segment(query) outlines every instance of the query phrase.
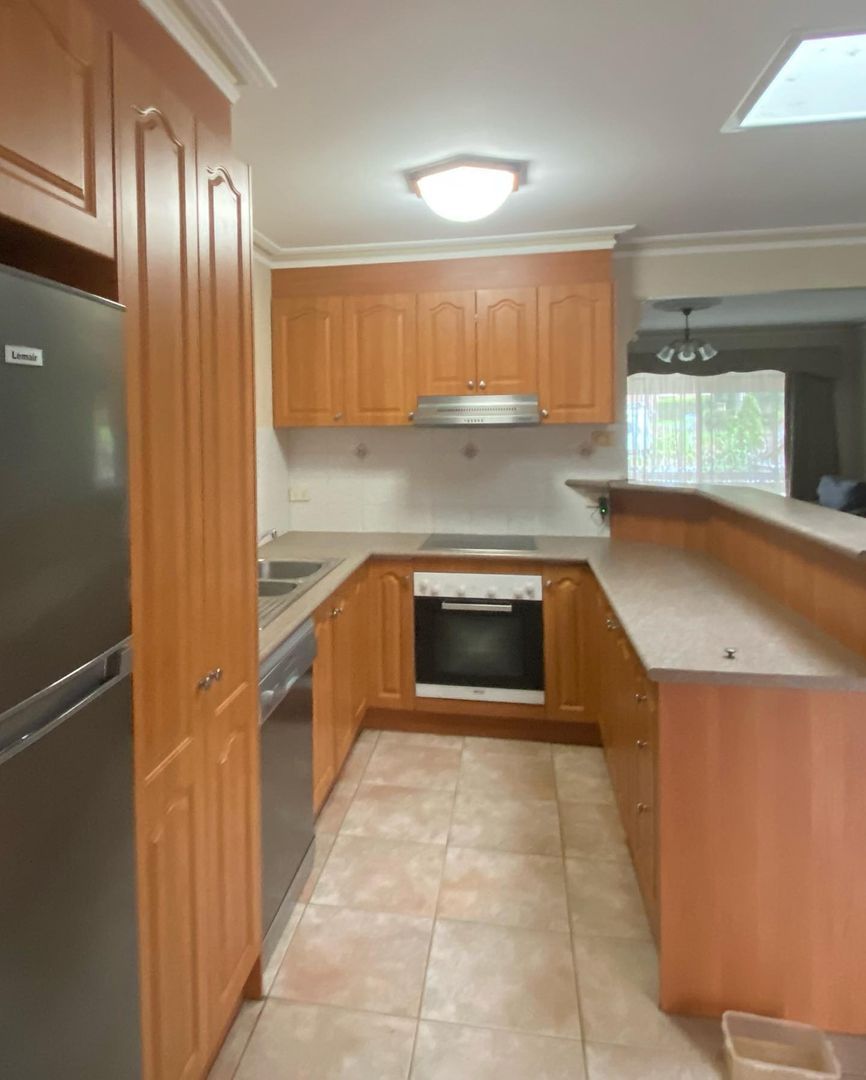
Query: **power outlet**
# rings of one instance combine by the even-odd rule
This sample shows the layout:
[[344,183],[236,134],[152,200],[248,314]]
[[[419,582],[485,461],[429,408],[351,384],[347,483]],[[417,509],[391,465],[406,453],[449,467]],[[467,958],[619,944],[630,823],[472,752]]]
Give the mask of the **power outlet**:
[[304,486],[293,486],[289,488],[289,502],[307,502],[311,501],[311,496],[309,488]]

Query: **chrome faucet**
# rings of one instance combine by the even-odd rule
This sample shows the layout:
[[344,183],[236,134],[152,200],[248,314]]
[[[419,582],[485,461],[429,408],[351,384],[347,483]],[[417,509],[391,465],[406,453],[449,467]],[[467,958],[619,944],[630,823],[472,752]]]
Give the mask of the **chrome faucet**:
[[278,531],[276,528],[269,530],[258,538],[257,546],[260,546],[267,542],[275,540],[278,538]]

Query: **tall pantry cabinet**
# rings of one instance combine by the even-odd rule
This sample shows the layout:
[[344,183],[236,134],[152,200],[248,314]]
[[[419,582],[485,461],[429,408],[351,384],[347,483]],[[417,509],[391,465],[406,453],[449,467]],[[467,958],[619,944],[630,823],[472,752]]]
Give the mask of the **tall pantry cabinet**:
[[148,1080],[190,1080],[204,1075],[260,954],[257,681],[248,174],[144,65],[117,39],[114,48],[115,140],[120,298],[126,307],[131,477],[132,606],[135,655],[134,720],[144,1074]]

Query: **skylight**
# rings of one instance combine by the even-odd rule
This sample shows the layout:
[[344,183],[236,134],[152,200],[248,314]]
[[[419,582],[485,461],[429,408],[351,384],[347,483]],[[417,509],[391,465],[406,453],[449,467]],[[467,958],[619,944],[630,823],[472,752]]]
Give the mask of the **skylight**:
[[797,34],[789,38],[725,126],[725,131],[783,125],[831,122],[866,118],[866,31],[817,34]]

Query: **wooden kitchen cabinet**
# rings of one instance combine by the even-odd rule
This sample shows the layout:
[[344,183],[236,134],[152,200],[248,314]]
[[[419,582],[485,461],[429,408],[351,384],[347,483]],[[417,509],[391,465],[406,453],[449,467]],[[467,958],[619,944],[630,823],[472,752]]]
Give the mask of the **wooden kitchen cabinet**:
[[389,709],[413,709],[415,693],[413,563],[408,560],[373,560],[368,571],[368,654],[369,661],[368,706]]
[[417,401],[416,360],[416,303],[414,294],[389,294],[365,296],[349,296],[344,299],[344,363],[345,419],[347,425],[395,425],[408,424]]
[[201,323],[203,486],[203,631],[200,638],[199,670],[221,672],[205,696],[205,778],[209,827],[207,845],[210,868],[208,898],[209,932],[208,962],[211,1033],[222,1033],[232,1019],[238,999],[260,952],[260,828],[257,621],[252,331],[249,168],[232,157],[224,143],[199,124],[197,142]]
[[537,392],[537,290],[533,288],[510,288],[506,289],[480,290],[476,294],[477,330],[477,391],[492,395],[531,394]]
[[362,569],[332,595],[316,614],[317,654],[313,671],[313,805],[316,812],[320,809],[332,787],[355,740],[367,703],[366,668],[364,661],[369,630],[365,605],[366,595],[366,572]]
[[544,638],[545,710],[548,718],[554,720],[583,720],[585,707],[585,606],[587,602],[587,581],[591,574],[585,567],[571,567],[549,566],[544,571]]
[[274,426],[339,426],[345,423],[343,339],[343,300],[337,296],[274,299],[272,307],[273,361],[272,362]]
[[574,285],[542,286],[538,291],[538,389],[543,419],[549,423],[612,423],[614,419],[613,310],[613,285],[607,281]]
[[463,395],[475,392],[477,384],[475,291],[420,293],[417,302],[418,338],[418,395]]
[[116,157],[120,246],[120,299],[126,306],[133,632],[136,652],[133,700],[143,1071],[147,1080],[192,1080],[205,1074],[260,953],[257,685],[249,204],[247,172],[165,87],[119,40],[115,44]]
[[109,31],[88,6],[79,0],[5,0],[0,6],[0,181],[0,214],[99,254],[113,258],[115,251],[113,187],[111,72]]

